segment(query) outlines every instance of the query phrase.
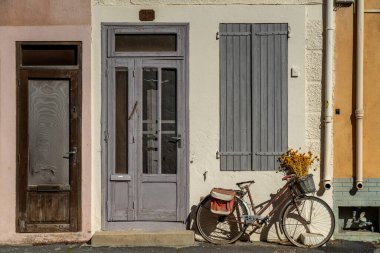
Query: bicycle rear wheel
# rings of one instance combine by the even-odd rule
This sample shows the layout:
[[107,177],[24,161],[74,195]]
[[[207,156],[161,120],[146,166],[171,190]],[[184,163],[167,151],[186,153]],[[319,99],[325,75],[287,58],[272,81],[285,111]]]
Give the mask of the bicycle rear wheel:
[[310,196],[305,196],[289,202],[284,209],[281,223],[284,234],[290,242],[299,247],[312,248],[318,247],[326,243],[331,237],[334,231],[335,225],[335,221],[333,213],[330,207],[322,200],[316,197]]
[[240,199],[236,198],[235,197],[234,210],[231,214],[227,215],[221,215],[215,214],[210,211],[211,201],[211,197],[209,194],[198,206],[196,214],[196,224],[199,232],[205,240],[211,243],[218,244],[224,244],[233,243],[241,237],[245,231],[247,226],[244,223],[243,215],[248,215],[248,211],[246,207]]

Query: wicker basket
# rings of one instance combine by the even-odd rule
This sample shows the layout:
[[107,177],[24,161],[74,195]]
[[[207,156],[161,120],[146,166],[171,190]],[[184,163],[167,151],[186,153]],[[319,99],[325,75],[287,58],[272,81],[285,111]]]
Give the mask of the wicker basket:
[[308,174],[308,175],[304,177],[299,179],[295,182],[295,186],[297,190],[298,192],[299,190],[299,194],[303,194],[312,193],[316,191],[316,188],[314,183],[313,176],[312,174]]

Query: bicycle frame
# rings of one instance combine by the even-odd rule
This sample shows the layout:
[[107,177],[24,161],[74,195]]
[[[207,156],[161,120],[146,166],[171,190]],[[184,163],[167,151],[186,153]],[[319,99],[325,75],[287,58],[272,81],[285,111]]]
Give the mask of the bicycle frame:
[[[269,214],[262,218],[270,217],[287,201],[291,198],[294,199],[296,198],[296,194],[294,192],[292,188],[292,180],[288,180],[286,184],[277,192],[271,200],[267,201],[268,203],[261,207],[259,211],[255,211],[257,206],[253,203],[253,198],[250,189],[250,184],[240,187],[240,188],[243,193],[242,197],[241,195],[241,199],[246,195],[248,195],[252,212],[255,215],[261,216],[271,205],[277,201],[278,201],[281,196],[286,196],[286,198],[283,198],[280,203],[273,208],[269,213]],[[250,224],[254,226],[256,224]]]

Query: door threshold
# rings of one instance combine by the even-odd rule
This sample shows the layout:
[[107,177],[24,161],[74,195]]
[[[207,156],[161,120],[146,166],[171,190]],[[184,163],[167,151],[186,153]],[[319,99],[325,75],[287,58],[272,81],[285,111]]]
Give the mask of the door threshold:
[[187,230],[179,231],[173,230],[168,231],[158,231],[154,232],[152,231],[148,232],[144,231],[96,231],[91,240],[91,245],[95,247],[103,246],[114,247],[137,246],[169,246],[176,247],[192,246],[194,243],[194,231]]
[[103,231],[118,230],[128,231],[130,230],[139,231],[137,230],[144,231],[157,231],[172,230],[176,230],[180,231],[186,229],[186,225],[182,222],[162,222],[156,221],[158,222],[152,221],[132,221],[128,222],[107,222],[103,228],[102,229]]

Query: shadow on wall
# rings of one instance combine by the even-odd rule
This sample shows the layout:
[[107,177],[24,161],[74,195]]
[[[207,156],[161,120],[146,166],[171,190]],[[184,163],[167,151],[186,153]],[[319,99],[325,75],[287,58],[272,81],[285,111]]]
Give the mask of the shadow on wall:
[[[288,242],[283,232],[279,222],[280,222],[281,213],[284,203],[288,203],[287,198],[285,201],[286,196],[282,196],[282,197],[273,202],[271,207],[263,214],[265,215],[275,209],[270,219],[268,224],[261,227],[255,227],[249,226],[245,232],[239,240],[242,241],[253,241],[257,240],[264,241],[282,243],[287,244]],[[195,234],[195,239],[198,241],[205,241],[198,231],[196,223],[196,219],[197,205],[193,205],[187,218],[186,223],[186,230],[193,230]],[[255,207],[256,213],[267,204],[275,198],[276,194],[271,194],[270,199],[260,204]],[[249,213],[252,213],[251,209]]]
[[[193,205],[191,208],[190,212],[186,220],[186,230],[190,230],[194,231],[195,235],[195,239],[198,241],[205,241],[201,235],[199,233],[196,224],[196,217],[197,205]],[[203,198],[202,198],[200,202],[201,202]]]
[[[269,220],[269,223],[261,228],[253,229],[250,235],[256,233],[260,233],[260,238],[259,236],[260,241],[277,242],[288,242],[282,231],[281,224],[280,226],[281,213],[284,203],[288,203],[288,199],[283,199],[288,197],[284,194],[283,196],[274,201],[269,209],[271,210],[275,210]],[[264,206],[275,198],[277,196],[274,194],[270,194],[270,200],[264,202],[256,206],[256,211],[260,210]]]

